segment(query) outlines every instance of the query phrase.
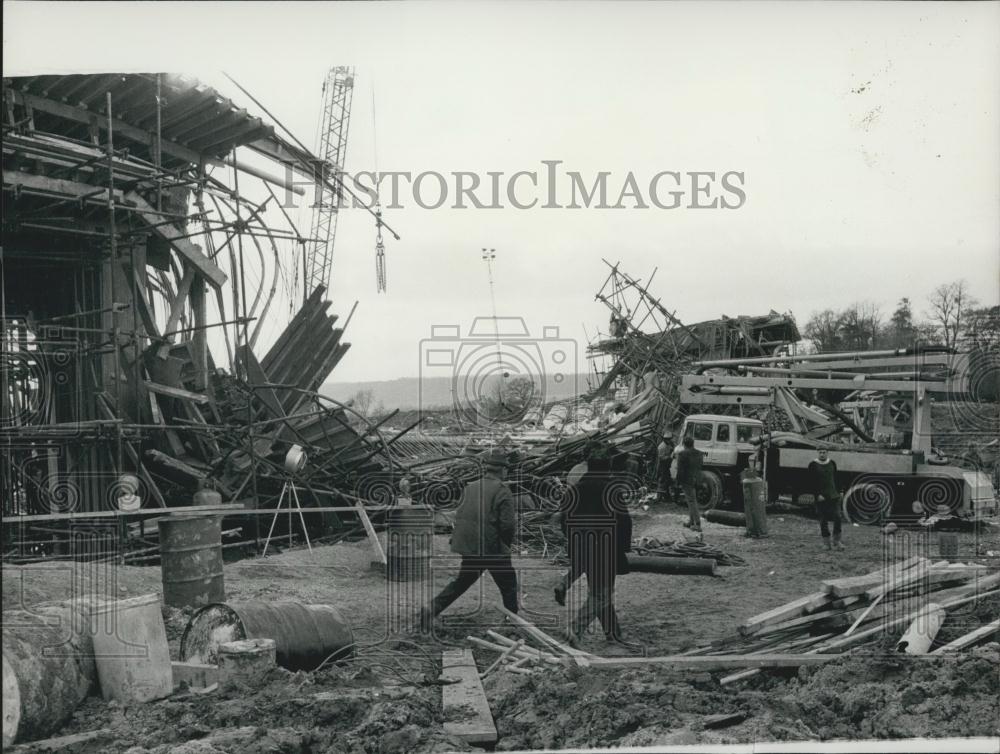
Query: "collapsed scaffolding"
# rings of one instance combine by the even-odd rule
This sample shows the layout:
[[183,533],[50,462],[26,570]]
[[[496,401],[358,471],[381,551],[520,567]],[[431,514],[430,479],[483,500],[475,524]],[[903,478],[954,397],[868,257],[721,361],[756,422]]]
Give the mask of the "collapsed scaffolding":
[[[325,163],[216,91],[190,78],[165,74],[106,74],[4,78],[3,357],[0,391],[0,469],[6,558],[26,561],[68,554],[74,525],[113,522],[118,548],[111,556],[126,558],[126,542],[148,552],[151,544],[118,514],[129,511],[141,532],[144,515],[180,507],[240,514],[244,539],[254,545],[260,537],[259,514],[273,507],[285,483],[296,485],[324,528],[343,528],[337,513],[354,511],[358,501],[383,502],[398,467],[390,447],[415,424],[389,437],[375,424],[345,405],[317,393],[351,345],[342,339],[354,309],[341,326],[317,285],[260,360],[255,355],[267,324],[274,319],[280,285],[294,302],[298,283],[285,269],[308,244],[278,196],[306,195],[296,175],[340,196],[339,175]],[[225,351],[225,369],[214,361],[208,338]],[[263,160],[282,165],[283,177],[260,166]],[[303,469],[288,461],[294,453],[310,459]]]

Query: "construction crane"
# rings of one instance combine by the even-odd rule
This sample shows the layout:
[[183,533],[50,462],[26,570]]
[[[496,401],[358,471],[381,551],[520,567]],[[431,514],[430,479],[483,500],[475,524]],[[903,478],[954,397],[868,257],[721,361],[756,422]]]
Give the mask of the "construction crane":
[[325,162],[324,168],[335,180],[318,183],[319,200],[315,209],[310,237],[312,245],[306,255],[304,272],[304,299],[320,286],[328,286],[329,282],[338,217],[343,197],[341,178],[344,169],[354,84],[354,69],[347,66],[337,66],[330,69],[323,86],[323,104],[320,122],[318,157]]

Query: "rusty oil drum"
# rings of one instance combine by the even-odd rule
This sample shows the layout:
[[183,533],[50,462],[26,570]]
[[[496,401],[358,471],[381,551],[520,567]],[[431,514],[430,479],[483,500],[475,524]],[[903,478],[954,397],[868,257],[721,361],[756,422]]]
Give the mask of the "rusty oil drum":
[[386,572],[389,579],[393,581],[421,581],[430,577],[430,561],[433,549],[434,523],[434,511],[431,507],[414,505],[390,508],[386,514],[387,525]]
[[164,603],[177,608],[191,606],[198,607],[223,601],[225,597],[221,535],[221,517],[214,515],[186,515],[182,516],[166,516],[158,521],[160,544],[162,579]]
[[218,647],[222,643],[247,639],[274,639],[277,664],[289,670],[312,671],[330,657],[334,660],[354,654],[354,635],[350,626],[333,606],[318,604],[308,605],[290,601],[267,602],[259,601],[208,604],[193,615],[181,638],[180,655],[183,661],[190,662],[211,663],[217,661]]

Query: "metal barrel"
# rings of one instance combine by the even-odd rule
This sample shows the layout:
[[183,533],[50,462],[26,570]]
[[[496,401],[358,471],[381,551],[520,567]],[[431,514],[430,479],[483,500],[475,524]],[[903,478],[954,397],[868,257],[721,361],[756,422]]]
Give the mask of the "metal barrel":
[[419,581],[429,577],[430,569],[430,560],[433,548],[434,522],[434,510],[426,506],[402,506],[387,510],[387,544],[386,553],[388,578],[393,581]]
[[160,519],[158,523],[159,528],[163,593],[165,604],[176,607],[192,606],[196,607],[223,601],[225,597],[221,535],[221,517],[212,515],[186,516],[168,516]]
[[313,671],[327,658],[346,657],[353,653],[354,635],[350,626],[336,609],[328,605],[309,605],[288,601],[269,603],[260,600],[234,603],[219,603],[205,606],[193,615],[181,637],[180,656],[186,662],[212,662],[217,659],[219,644],[247,639],[274,639],[277,664],[289,670]]

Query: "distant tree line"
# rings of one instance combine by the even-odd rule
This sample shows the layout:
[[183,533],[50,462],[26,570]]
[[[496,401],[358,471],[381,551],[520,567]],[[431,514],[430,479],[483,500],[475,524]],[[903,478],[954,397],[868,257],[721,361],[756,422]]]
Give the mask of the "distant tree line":
[[917,343],[961,347],[966,346],[997,347],[1000,343],[1000,306],[983,306],[970,294],[965,279],[937,286],[927,298],[919,319],[914,313],[914,306],[909,298],[901,298],[890,315],[877,304],[870,301],[856,302],[842,310],[828,309],[813,313],[802,329],[803,337],[812,342],[818,352],[854,351],[908,348]]

